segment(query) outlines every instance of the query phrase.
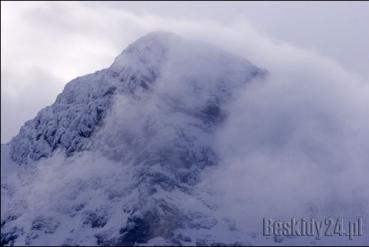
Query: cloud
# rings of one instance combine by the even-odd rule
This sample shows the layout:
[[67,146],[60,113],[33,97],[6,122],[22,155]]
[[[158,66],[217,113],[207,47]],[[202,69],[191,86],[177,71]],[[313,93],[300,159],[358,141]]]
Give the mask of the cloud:
[[[267,81],[250,84],[228,108],[228,118],[226,124],[219,129],[214,143],[221,160],[220,165],[203,174],[203,181],[199,186],[213,192],[209,200],[215,200],[222,215],[238,220],[237,224],[247,231],[260,231],[261,217],[284,217],[316,215],[320,216],[335,215],[340,216],[367,215],[369,202],[367,175],[369,171],[369,94],[368,77],[347,68],[313,49],[303,49],[259,31],[243,17],[236,17],[226,23],[210,19],[189,21],[184,18],[170,18],[141,12],[135,13],[110,6],[76,4],[70,5],[59,4],[55,6],[38,4],[34,9],[25,4],[21,9],[12,5],[4,6],[15,12],[6,11],[2,21],[6,33],[13,33],[2,41],[5,53],[2,57],[6,65],[2,70],[2,113],[2,125],[2,142],[15,134],[21,123],[43,105],[50,103],[66,81],[78,75],[108,66],[116,55],[132,40],[153,30],[169,30],[189,38],[202,40],[219,46],[226,50],[246,58],[256,65],[270,71]],[[140,119],[140,113],[126,110],[135,119]],[[21,109],[25,111],[15,118],[7,117]],[[12,29],[9,22],[25,27],[20,29]],[[26,47],[22,41],[25,32],[29,43]],[[49,94],[47,98],[39,98],[40,94]],[[154,111],[151,104],[147,109]]]
[[[245,231],[258,231],[262,226],[262,217],[283,218],[315,216],[322,217],[333,215],[348,217],[359,215],[367,217],[369,198],[367,178],[369,158],[367,151],[369,147],[369,85],[362,77],[346,70],[333,61],[314,52],[301,50],[287,44],[278,44],[249,30],[248,37],[253,40],[244,46],[231,46],[241,54],[251,54],[252,59],[270,70],[269,78],[263,83],[249,85],[239,98],[229,106],[229,117],[227,123],[219,132],[217,138],[217,151],[222,159],[222,165],[214,170],[212,175],[204,179],[204,186],[213,192],[224,214],[236,219]],[[246,40],[240,37],[235,40]]]
[[[216,3],[210,11],[205,3],[176,3],[159,4],[147,3],[139,5],[131,3],[29,3],[18,3],[2,2],[2,89],[2,108],[6,113],[21,108],[29,114],[18,113],[16,118],[2,117],[2,141],[6,142],[17,133],[21,125],[42,107],[50,104],[66,83],[75,77],[101,69],[110,65],[115,57],[131,42],[148,32],[155,30],[166,30],[175,32],[186,36],[208,40],[243,55],[257,64],[260,51],[267,57],[274,50],[253,50],[254,45],[267,45],[272,39],[265,34],[271,34],[281,40],[287,40],[297,44],[301,47],[311,47],[318,52],[326,53],[339,61],[354,71],[365,71],[368,63],[360,54],[368,53],[367,41],[369,37],[366,26],[368,16],[361,4],[346,4],[326,5],[322,3],[312,5],[306,4],[271,4],[239,3],[235,5]],[[24,85],[35,85],[49,89],[47,95],[31,94],[23,90]],[[39,81],[39,78],[26,74],[34,67],[39,67],[50,80]],[[312,39],[305,35],[300,39],[298,27],[291,22],[291,18],[296,19],[299,24],[312,33]],[[318,24],[309,17],[316,14],[322,21]],[[249,19],[262,33],[256,32],[245,18]],[[15,97],[21,100],[11,102],[7,99]],[[189,9],[192,14],[184,14],[183,9]],[[368,78],[367,72],[363,72],[362,76]],[[344,16],[344,24],[338,16]],[[278,23],[274,18],[278,18]]]

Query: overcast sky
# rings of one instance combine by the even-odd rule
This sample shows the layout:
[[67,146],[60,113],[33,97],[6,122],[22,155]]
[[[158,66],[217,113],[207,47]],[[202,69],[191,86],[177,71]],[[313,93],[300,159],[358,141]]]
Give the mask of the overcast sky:
[[[227,40],[225,36],[234,32],[250,33],[250,27],[261,36],[282,46],[287,44],[298,49],[310,51],[328,59],[340,66],[345,70],[367,81],[369,77],[369,4],[365,2],[216,2],[94,2],[66,2],[62,3],[36,2],[1,2],[1,143],[7,142],[17,133],[24,122],[34,117],[40,109],[52,103],[68,81],[74,78],[109,66],[113,60],[129,43],[148,32],[158,30],[166,30],[193,37],[201,37],[216,40]],[[252,42],[248,40],[245,44]]]

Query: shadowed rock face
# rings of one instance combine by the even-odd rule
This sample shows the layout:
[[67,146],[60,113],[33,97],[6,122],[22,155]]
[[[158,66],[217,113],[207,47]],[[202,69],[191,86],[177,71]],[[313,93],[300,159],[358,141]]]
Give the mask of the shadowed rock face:
[[[128,168],[132,175],[126,179],[132,181],[125,188],[114,184],[108,190],[116,189],[115,193],[110,195],[104,208],[87,209],[88,199],[67,209],[68,217],[78,218],[82,229],[91,228],[98,244],[108,245],[112,244],[127,245],[145,243],[154,238],[161,237],[169,243],[181,243],[178,241],[195,241],[186,236],[181,236],[175,233],[176,229],[210,229],[217,224],[217,220],[200,212],[194,212],[185,207],[186,198],[195,198],[196,192],[194,186],[201,180],[202,170],[206,167],[218,164],[218,158],[213,146],[214,134],[227,117],[227,103],[251,80],[263,77],[267,73],[245,60],[204,43],[187,40],[173,34],[162,32],[154,32],[141,38],[129,46],[118,56],[110,67],[89,75],[79,77],[67,84],[64,90],[57,98],[54,104],[41,110],[34,119],[27,122],[9,144],[11,159],[20,165],[37,164],[41,160],[51,158],[58,150],[70,158],[87,151],[97,153]],[[51,217],[35,223],[36,228],[29,232],[28,244],[34,243],[32,232],[37,230],[37,235],[50,234],[66,226]],[[11,227],[17,226],[16,222],[4,221],[5,229],[2,241],[9,244],[20,234]],[[122,221],[113,225],[109,223],[115,219],[112,215],[116,209],[110,207],[119,204],[119,211],[123,206]],[[70,237],[65,235],[65,244],[84,243]],[[88,190],[90,182],[84,184],[77,183],[81,190]],[[208,211],[212,208],[200,201],[201,205]],[[117,180],[121,171],[110,176]],[[43,232],[43,229],[52,229],[53,232]]]

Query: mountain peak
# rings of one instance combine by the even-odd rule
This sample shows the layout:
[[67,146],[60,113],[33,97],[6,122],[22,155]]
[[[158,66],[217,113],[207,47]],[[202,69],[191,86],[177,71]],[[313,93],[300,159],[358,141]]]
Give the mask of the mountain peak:
[[[202,42],[188,40],[170,32],[156,31],[143,36],[131,44],[118,56],[110,67],[95,73],[79,77],[68,83],[63,91],[57,98],[54,104],[41,110],[34,119],[26,122],[16,137],[11,142],[11,156],[13,160],[20,164],[36,161],[42,158],[49,158],[56,150],[63,149],[69,156],[78,151],[83,151],[90,148],[94,141],[92,137],[97,129],[100,129],[105,117],[110,111],[115,101],[115,95],[119,95],[128,99],[139,99],[153,88],[160,84],[161,88],[160,94],[166,94],[167,104],[181,105],[181,111],[190,112],[196,116],[206,115],[207,110],[218,109],[218,105],[225,101],[233,91],[252,79],[263,75],[265,72],[244,59]],[[189,102],[187,98],[194,98]]]
[[[104,69],[95,73],[79,77],[69,82],[53,104],[41,110],[34,119],[27,122],[6,148],[12,163],[18,170],[36,169],[24,183],[10,176],[3,188],[12,188],[14,182],[15,192],[11,189],[6,200],[12,203],[2,215],[2,242],[17,245],[45,243],[52,233],[58,237],[47,243],[54,245],[84,245],[90,243],[105,245],[132,245],[136,243],[144,243],[159,237],[172,244],[181,242],[183,231],[205,232],[219,226],[229,230],[228,224],[213,216],[212,207],[197,195],[196,185],[201,181],[202,174],[206,167],[215,166],[219,161],[214,142],[218,128],[228,118],[227,103],[249,82],[263,75],[264,71],[242,58],[201,42],[188,40],[174,34],[162,31],[150,33],[140,38],[125,49],[108,69]],[[30,200],[24,203],[26,209],[19,215],[16,198],[24,198],[25,189],[38,192],[41,188],[48,188],[46,192],[31,193]],[[55,173],[55,177],[46,178],[42,176]],[[193,243],[202,241],[201,237],[193,239]],[[47,180],[58,185],[43,184]]]
[[158,63],[162,62],[168,51],[173,44],[180,41],[182,38],[176,34],[164,31],[154,31],[138,39],[127,47],[118,57],[116,57],[113,63],[110,68],[110,70],[119,73],[126,66],[130,64],[136,64],[134,65],[144,66],[148,64]]
[[173,38],[180,38],[180,36],[174,33],[168,31],[164,31],[160,30],[158,31],[153,31],[141,37],[139,40],[144,39],[158,39],[163,40]]

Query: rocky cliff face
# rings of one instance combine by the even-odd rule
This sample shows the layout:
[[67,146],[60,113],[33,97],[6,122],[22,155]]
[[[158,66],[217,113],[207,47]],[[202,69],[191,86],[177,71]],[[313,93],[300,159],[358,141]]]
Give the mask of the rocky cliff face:
[[35,118],[25,123],[18,135],[3,149],[10,154],[7,162],[16,167],[2,181],[2,192],[3,198],[1,218],[3,244],[132,244],[147,243],[180,244],[208,244],[228,241],[217,237],[216,232],[232,229],[231,222],[215,216],[215,206],[206,202],[203,191],[199,191],[196,186],[207,168],[216,165],[219,161],[213,146],[214,134],[227,118],[226,104],[237,96],[237,92],[253,80],[261,79],[266,75],[266,71],[255,66],[246,60],[204,43],[187,40],[171,33],[153,32],[141,38],[129,46],[118,56],[110,67],[85,76],[79,77],[68,83],[53,105],[43,108]]

